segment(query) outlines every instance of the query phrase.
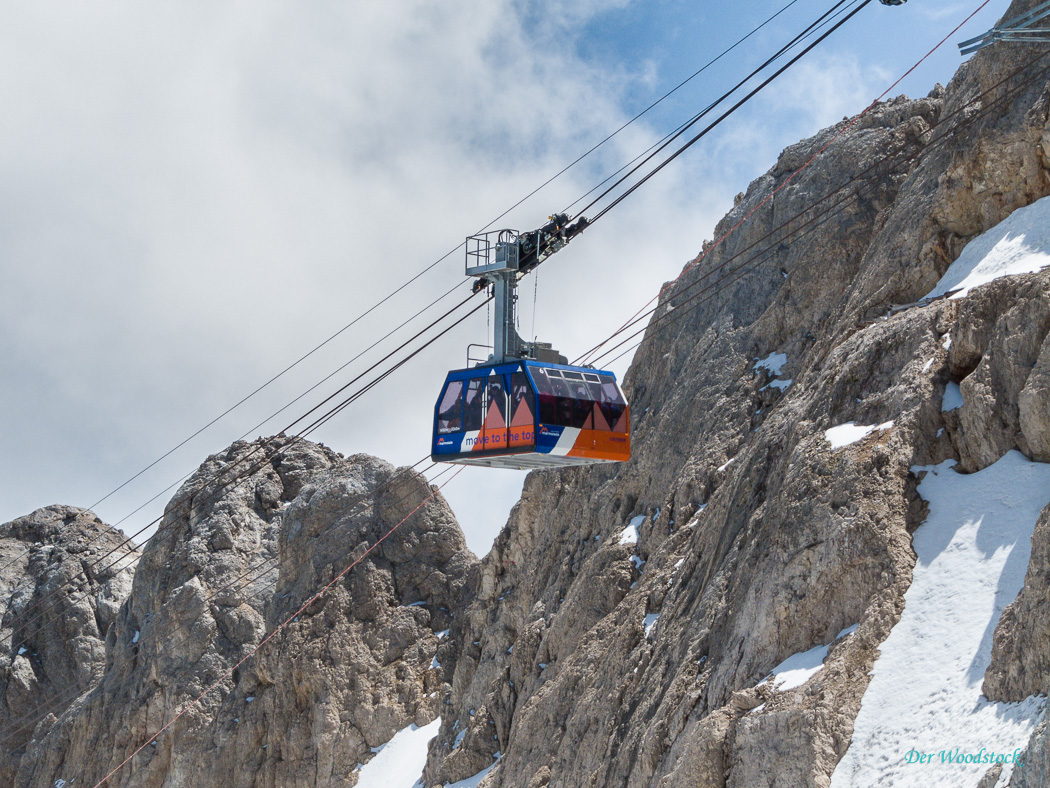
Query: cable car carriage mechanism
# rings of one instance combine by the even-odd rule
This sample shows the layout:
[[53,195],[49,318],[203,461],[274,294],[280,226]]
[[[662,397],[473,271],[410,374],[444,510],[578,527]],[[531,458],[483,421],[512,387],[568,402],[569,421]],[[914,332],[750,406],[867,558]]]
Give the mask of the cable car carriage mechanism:
[[630,456],[629,409],[613,373],[587,366],[573,366],[548,343],[522,341],[514,327],[517,281],[566,244],[588,225],[584,217],[571,224],[565,214],[556,214],[539,230],[523,233],[512,230],[493,231],[466,238],[466,275],[477,277],[475,292],[491,285],[495,303],[493,354],[484,363],[448,373],[435,407],[432,447],[433,461],[519,469],[559,467],[628,460]]

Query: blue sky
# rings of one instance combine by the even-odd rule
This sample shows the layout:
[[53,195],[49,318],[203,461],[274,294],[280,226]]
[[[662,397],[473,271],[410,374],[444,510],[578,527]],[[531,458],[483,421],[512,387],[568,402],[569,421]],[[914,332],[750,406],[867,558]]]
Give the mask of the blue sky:
[[[76,6],[45,0],[29,5],[1,0],[0,99],[0,267],[6,308],[0,312],[0,523],[50,503],[90,505],[480,227],[785,3],[712,3],[627,0],[443,2],[407,0],[352,6],[320,2],[136,3],[114,0]],[[607,335],[696,254],[737,193],[773,164],[781,148],[860,110],[979,4],[939,0],[912,0],[899,8],[872,3],[795,69],[610,214],[615,219],[586,234],[524,283],[522,320],[572,357]],[[462,277],[462,260],[455,254],[386,306],[96,510],[113,524],[241,434],[271,434],[325,394],[313,394],[252,433],[254,426]],[[480,315],[319,432],[318,437],[341,453],[372,452],[401,465],[428,453],[430,412],[445,369],[462,366],[467,342],[485,342],[485,317]],[[575,170],[507,216],[507,226],[534,227],[690,115],[826,7],[812,0],[799,0],[775,23]],[[471,469],[446,490],[475,550],[484,551],[503,522],[523,480],[522,474]],[[919,96],[948,79],[962,61],[951,41],[897,91]],[[968,39],[991,26],[1008,4],[999,0],[955,37]],[[130,533],[160,512],[156,502],[121,525]],[[326,393],[353,375],[352,367],[317,390]]]

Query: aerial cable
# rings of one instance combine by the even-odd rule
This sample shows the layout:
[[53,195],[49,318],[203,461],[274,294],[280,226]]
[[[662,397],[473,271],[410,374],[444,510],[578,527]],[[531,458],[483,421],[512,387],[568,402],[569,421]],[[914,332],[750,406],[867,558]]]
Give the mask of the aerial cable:
[[[216,494],[242,478],[247,473],[253,473],[269,459],[302,440],[308,434],[329,420],[350,403],[405,364],[409,360],[485,306],[487,299],[473,309],[459,317],[407,357],[382,374],[379,378],[369,383],[305,427],[286,444],[273,451],[248,470],[233,474]],[[473,298],[472,294],[372,366],[291,423],[281,434],[289,431],[297,424],[303,421],[367,374],[376,368]],[[126,545],[148,528],[163,520],[163,515],[152,521],[66,581],[53,589],[42,599],[36,602],[20,615],[23,627],[27,626],[53,607],[56,602],[27,622],[23,618],[83,574],[87,578],[87,571],[96,567],[109,556]],[[238,464],[245,462],[262,448],[257,446],[248,455],[238,460]],[[165,527],[161,526],[149,539],[165,531]],[[213,481],[219,476],[214,476],[202,483]],[[123,560],[123,556],[110,566]],[[9,623],[15,624],[17,619]]]
[[[454,286],[376,341],[362,350],[348,361],[301,393],[264,419],[240,435],[236,440],[243,440],[284,411],[328,381],[351,364],[360,359],[364,354],[373,349],[401,329],[434,306],[461,286],[463,282],[458,282]],[[134,510],[113,524],[116,528],[161,496],[191,476],[193,470],[179,478]],[[10,563],[0,568],[2,571]]]
[[[829,220],[829,214],[838,212],[871,185],[870,180],[823,212],[815,215],[779,240],[718,277],[688,298],[672,306],[673,314],[669,311],[654,319],[648,326],[633,333],[605,352],[591,359],[592,363],[611,364],[641,344],[641,340],[607,361],[602,361],[632,339],[655,328],[654,336],[668,326],[683,318],[751,269],[764,262],[763,258],[789,239],[798,240]],[[677,291],[670,299],[684,294],[700,286],[704,279],[724,268],[730,263],[837,193],[846,189],[873,169],[894,163],[888,155],[852,178],[848,182],[790,218],[747,247],[728,258],[693,282]],[[951,139],[958,130],[971,126],[1036,80],[1050,72],[1050,67],[1045,67],[982,108],[953,129],[949,129],[916,152],[899,156],[901,161],[927,154]],[[1047,57],[1050,53],[1044,53],[1010,74],[995,85],[981,92],[951,113],[938,120],[931,130],[941,127],[951,118],[966,110],[1014,76]],[[613,334],[603,345],[627,328],[654,314],[658,306],[641,314]],[[687,310],[681,309],[712,288],[716,290]],[[905,149],[905,143],[891,156],[897,156]],[[802,231],[819,218],[820,223]]]
[[[848,15],[843,19],[841,20],[833,27],[828,31],[821,36],[817,41],[812,44],[805,50],[799,55],[795,58],[786,66],[779,71],[772,77],[765,83],[763,84],[768,84],[768,81],[769,81],[773,78],[774,78],[781,73],[788,67],[793,63],[800,57],[810,50],[815,46],[818,44],[832,32],[839,26],[849,19],[853,14],[857,13],[860,9],[861,8],[869,2],[871,1],[869,0],[864,0],[864,1],[860,6],[855,9]],[[636,184],[632,189],[633,192],[633,188],[636,188],[640,184]],[[622,196],[618,199],[621,199],[627,195],[620,195]],[[338,412],[339,409],[341,409],[342,408],[337,408],[334,412]],[[991,0],[985,0],[985,4],[990,1]],[[345,404],[341,407],[345,407],[346,402]],[[679,153],[682,151],[680,149]],[[679,154],[674,154],[677,156]],[[650,173],[650,177],[651,175],[653,173]],[[661,165],[661,167],[663,166],[665,165]],[[110,551],[111,553],[114,551]],[[841,4],[842,3],[838,4],[841,5]],[[739,106],[739,105],[740,104],[736,105]],[[616,201],[619,202],[619,200]],[[605,209],[608,210],[608,209],[609,208]],[[334,415],[334,413],[333,414],[330,415]],[[142,531],[138,532],[141,533],[141,532]],[[752,94],[753,95],[754,91]],[[695,143],[695,138],[694,141]],[[691,144],[693,143],[688,143]],[[667,163],[666,161],[665,164]],[[328,401],[327,399],[326,402]],[[141,529],[144,530],[146,529]]]
[[450,256],[460,248],[458,245],[421,270],[333,334],[279,372],[189,436],[87,508],[93,509],[203,432],[321,349],[401,292]]
[[[343,402],[335,406],[301,431],[286,444],[271,452],[246,470],[233,473],[231,477],[225,480],[217,491],[205,503],[214,502],[222,492],[245,476],[255,472],[261,468],[266,462],[304,439],[304,436],[332,418],[351,402],[372,388],[379,381],[373,381],[349,397]],[[53,608],[57,601],[42,611],[38,611],[34,617],[28,621],[23,618],[37,608],[83,574],[86,581],[88,570],[96,568],[100,563],[119,549],[126,546],[134,537],[150,526],[159,522],[162,518],[158,517],[134,535],[128,538],[60,585],[47,594],[43,599],[37,601],[19,616],[22,620],[20,625],[17,618],[10,623],[13,627],[18,623],[23,629]],[[405,363],[457,325],[461,323],[484,306],[483,302],[432,338],[406,358],[384,373],[378,380],[382,380]],[[293,424],[301,421],[336,396],[338,391],[323,402],[317,405],[306,414],[298,419]],[[257,446],[247,455],[237,460],[237,465],[247,462],[250,457],[259,451],[261,447]],[[202,485],[212,481],[219,480],[228,468],[204,481]],[[96,573],[103,572],[111,568],[128,556],[124,555],[102,570],[97,570]],[[151,539],[166,530],[166,526],[162,526],[149,538]],[[197,502],[199,506],[203,502]]]
[[[783,56],[816,29],[830,16],[847,4],[847,0],[840,0],[834,6],[823,14],[747,75],[666,138],[640,162],[629,170],[578,212],[583,215],[622,184],[675,140],[759,74]],[[762,85],[704,131],[709,130],[776,77],[845,21],[841,19],[839,22]],[[871,0],[849,0],[850,3],[862,2],[862,6]]]
[[[985,0],[981,4],[869,105],[841,129],[805,163],[791,174],[787,179],[719,238],[714,241],[673,280],[665,285],[639,312],[657,300],[668,288],[673,286],[689,271],[701,262],[706,255],[723,241],[786,186],[815,160],[829,146],[850,129],[888,94],[962,27],[988,4],[992,0]],[[595,220],[612,208],[706,133],[712,127],[710,126],[702,132],[618,198],[598,215]],[[784,67],[751,93],[749,97],[774,78],[862,8],[872,0],[864,0],[862,4],[823,35]],[[621,327],[608,338],[580,358],[586,358],[605,344],[623,328]],[[712,126],[724,119],[724,114]]]
[[[573,213],[576,205],[600,189],[607,183],[636,163],[641,162],[640,166],[682,134],[689,128],[705,116],[724,100],[755,76],[763,69],[781,57],[800,42],[812,35],[813,31],[826,23],[827,12],[804,31],[796,36],[792,41],[782,47],[777,53],[772,56],[761,66],[720,97],[708,104],[705,108],[677,127],[609,175],[561,211],[567,214]],[[780,11],[738,42],[738,44],[745,40],[774,18],[787,9],[787,6]],[[600,195],[595,201],[576,213],[584,213],[602,197]],[[842,12],[841,8],[829,18],[833,18]],[[857,0],[850,0],[850,2],[857,2]],[[723,55],[731,50],[727,49]],[[678,88],[686,83],[683,82]],[[715,63],[716,59],[710,62]],[[645,161],[641,161],[644,156]]]
[[[87,508],[93,509],[193,439],[326,345],[446,258],[457,250],[453,249],[433,264],[399,287],[379,302],[266,382],[215,418]],[[462,285],[460,281],[454,286],[366,348],[326,377],[319,381],[258,424],[241,435],[237,440],[241,440],[343,370],[352,363],[412,321],[426,312]],[[113,524],[116,528],[194,473],[190,471]],[[28,548],[0,566],[0,574],[29,553]],[[153,524],[152,522],[135,534],[136,537]]]
[[[329,380],[348,366],[359,359],[366,353],[376,347],[399,330],[427,311],[461,286],[462,282],[456,282],[458,283],[410,317],[401,323],[378,340],[377,340],[325,377],[320,380],[305,391],[301,393],[262,421],[240,435],[236,440],[242,440],[263,426],[268,422],[310,393]],[[157,493],[145,502],[113,524],[113,527],[118,527],[137,513],[179,484],[183,482],[191,476],[194,471],[190,471]],[[6,564],[0,567],[0,573],[9,566],[28,553],[28,549],[20,555],[12,559]],[[145,528],[137,532],[134,536],[137,536],[145,530]],[[270,382],[277,379],[275,376]],[[156,461],[159,462],[162,457]],[[302,357],[304,360],[307,356]],[[246,397],[242,402],[246,401]]]
[[[223,418],[338,337],[463,247],[462,242],[422,269],[364,312],[231,406],[87,508],[93,509]],[[575,159],[486,224],[479,233],[490,227],[581,162],[698,76],[760,31],[800,0],[791,0],[787,4],[687,77]]]
[[[125,764],[133,757],[135,753],[131,753],[133,754],[127,758],[127,759],[117,766],[117,768],[110,772],[110,773],[102,782],[106,781],[104,780],[106,779],[114,773],[115,773],[116,770],[120,768]],[[178,718],[178,716],[181,716],[181,714],[185,713],[186,709],[185,707],[183,710],[179,712],[179,715],[175,715],[177,716],[171,721],[159,732],[157,733],[163,732],[163,730],[164,730],[172,724],[173,724],[174,720]],[[154,740],[155,736],[153,737],[151,737],[151,739],[141,746],[143,747],[151,741]],[[276,634],[276,629],[275,632],[270,635],[267,639],[267,640],[275,634]],[[262,641],[264,642],[260,644],[260,648],[265,642],[267,641]],[[344,570],[344,573],[349,570],[350,567],[349,566],[347,570]],[[213,689],[215,687],[213,686],[217,686],[217,684],[212,686]],[[139,750],[134,751],[137,753]],[[313,600],[313,599],[309,601],[312,602]],[[250,657],[252,655],[247,655]],[[246,660],[248,657],[245,657]],[[203,697],[203,696],[204,695],[200,696]],[[140,750],[141,748],[141,747],[139,748]],[[101,785],[101,783],[98,784]],[[209,690],[211,689],[210,687]],[[198,700],[200,699],[199,697]],[[305,609],[304,607],[303,609]],[[290,618],[289,620],[291,620]],[[227,675],[229,675],[228,673]],[[316,597],[315,598],[316,600]],[[308,603],[309,605],[309,602]]]
[[[747,94],[710,124],[661,162],[652,170],[618,196],[591,219],[591,225],[601,218],[652,177],[682,154],[792,66],[863,9],[872,0],[861,0],[855,8],[834,24],[784,65]],[[654,156],[656,151],[606,190],[583,209],[584,213],[597,202],[605,197],[639,169]]]
[[441,485],[433,489],[429,496],[399,522],[393,526],[358,557],[351,562],[293,613],[286,618],[242,658],[219,678],[207,687],[192,701],[186,704],[162,727],[147,738],[144,742],[93,786],[99,788],[137,754],[170,727],[190,709],[197,705],[204,697],[225,681],[264,646],[300,615],[369,555],[404,523],[437,495],[439,491],[461,472],[463,468],[458,468],[453,475]]
[[[980,8],[977,10],[980,11]],[[934,47],[935,50],[937,47]],[[983,7],[983,6],[984,5],[980,6]],[[1020,70],[1022,69],[1017,69]],[[986,2],[985,4],[987,4]],[[975,11],[974,13],[976,13]],[[960,26],[962,26],[961,24]],[[417,352],[419,352],[418,350]],[[343,405],[342,407],[344,407]],[[971,14],[971,16],[972,16],[972,15]],[[958,29],[958,28],[957,27],[957,29]],[[943,43],[943,42],[942,41],[942,43]],[[920,62],[921,62],[921,61],[920,60]],[[918,65],[918,64],[917,63],[917,65]],[[909,72],[910,72],[910,71],[909,70]],[[880,98],[881,98],[881,97],[880,96]],[[865,109],[865,111],[866,111],[866,110]],[[826,146],[825,145],[825,147],[826,147]],[[800,167],[800,169],[801,169],[801,168]],[[341,407],[340,408],[341,410]],[[336,410],[336,412],[337,412],[337,411]],[[457,473],[458,473],[458,472],[457,471]],[[385,538],[385,537],[384,536],[384,538]],[[261,644],[260,643],[260,645],[261,645]]]
[[[489,223],[488,227],[524,202],[600,148],[694,79],[760,31],[800,0],[791,0],[787,4],[735,42],[664,94],[563,168],[494,221]],[[563,211],[567,213],[575,202]],[[583,200],[590,192],[575,201]]]

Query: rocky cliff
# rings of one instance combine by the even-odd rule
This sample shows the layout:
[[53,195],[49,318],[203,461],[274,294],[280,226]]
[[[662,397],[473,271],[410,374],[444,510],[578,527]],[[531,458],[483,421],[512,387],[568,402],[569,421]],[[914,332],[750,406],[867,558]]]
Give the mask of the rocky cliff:
[[[483,786],[826,786],[847,749],[879,647],[901,615],[915,560],[910,537],[928,513],[913,468],[955,459],[961,472],[983,470],[1015,448],[1034,460],[1047,461],[1050,272],[993,281],[962,299],[924,298],[974,237],[1050,192],[1047,61],[1044,49],[999,45],[970,60],[948,86],[916,101],[900,98],[875,107],[855,125],[840,124],[785,151],[769,173],[754,182],[714,233],[718,239],[746,216],[746,223],[704,253],[664,292],[625,383],[632,406],[634,459],[621,468],[535,473],[478,576],[474,601],[452,630],[460,647],[451,702],[427,768],[428,786],[455,780],[492,766]],[[1025,590],[998,627],[986,691],[991,700],[1016,700],[1046,689],[1046,517],[1043,513]],[[823,668],[798,688],[778,692],[765,677],[787,657],[827,645]],[[847,424],[875,425],[861,441],[836,449],[825,431]],[[963,406],[946,412],[941,403],[951,383],[961,390]],[[1030,768],[1017,780],[1046,780]],[[1033,5],[1015,2],[1008,17]]]
[[[277,438],[233,445],[227,452],[209,458],[170,502],[156,536],[147,543],[135,571],[93,579],[90,594],[63,627],[39,625],[49,640],[27,636],[28,654],[14,657],[6,678],[7,717],[24,719],[27,694],[32,706],[51,703],[51,713],[6,743],[9,785],[95,784],[134,752],[134,757],[108,781],[108,785],[169,785],[280,786],[355,785],[357,767],[402,727],[432,722],[447,691],[448,676],[435,658],[475,562],[449,509],[420,476],[363,455],[344,458],[314,443]],[[87,513],[55,507],[6,525],[3,533],[33,544],[24,578],[17,579],[10,615],[31,603],[34,588],[45,589],[82,567],[66,567],[78,544],[100,531],[104,545],[116,537]],[[261,641],[370,546],[400,522],[396,539],[385,540],[322,598],[306,608],[256,657],[236,667]],[[48,680],[33,683],[29,656]],[[69,693],[66,686],[78,678],[82,692]],[[150,740],[173,717],[176,724]],[[96,617],[76,613],[98,607]]]
[[[93,785],[129,757],[109,785],[355,785],[359,767],[400,729],[442,719],[423,774],[428,787],[484,774],[480,786],[820,786],[868,783],[843,771],[867,746],[854,738],[871,677],[920,574],[913,538],[932,516],[927,474],[978,476],[1008,455],[1017,463],[1050,462],[1050,269],[998,278],[954,299],[936,286],[973,241],[1050,193],[1050,54],[1030,45],[999,44],[973,57],[948,85],[921,99],[896,98],[791,147],[736,202],[700,255],[663,291],[624,385],[632,406],[634,458],[624,465],[533,473],[492,551],[479,562],[470,554],[448,508],[421,477],[366,456],[342,457],[318,445],[281,438],[238,444],[206,461],[169,504],[159,531],[138,556],[88,512],[55,506],[0,527],[2,625],[11,649],[0,674],[5,785]],[[1023,590],[1001,616],[989,614],[989,656],[977,679],[989,704],[1027,703],[1050,687],[1046,600],[1050,598],[1050,515],[1036,518]],[[1043,785],[1050,782],[1050,737],[1027,711],[1032,735],[1023,769],[981,768],[967,784]],[[371,544],[375,549],[250,659],[241,661]],[[818,657],[796,681],[777,679],[779,667],[806,653]],[[1035,5],[1015,1],[1008,16]]]

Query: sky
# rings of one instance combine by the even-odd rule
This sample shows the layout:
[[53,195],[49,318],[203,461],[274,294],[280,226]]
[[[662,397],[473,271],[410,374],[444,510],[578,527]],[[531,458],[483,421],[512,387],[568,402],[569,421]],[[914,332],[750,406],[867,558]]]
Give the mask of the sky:
[[[87,507],[131,535],[159,515],[174,483],[235,439],[277,433],[439,313],[416,322],[371,351],[368,346],[465,278],[459,244],[789,2],[698,3],[673,0],[582,0],[568,6],[544,0],[390,0],[384,3],[291,2],[21,3],[0,0],[0,392],[0,523],[56,502]],[[980,3],[913,0],[895,8],[874,2],[760,95],[521,283],[520,329],[574,358],[610,334],[695,256],[738,192],[772,165],[782,148],[866,107]],[[714,99],[831,4],[797,0],[774,21],[580,164],[500,219],[496,226],[531,230]],[[397,464],[411,464],[429,454],[432,408],[446,370],[465,366],[467,344],[490,342],[484,309],[311,435],[342,454],[370,452]],[[469,468],[443,488],[475,552],[486,552],[521,490],[524,472]],[[916,96],[949,79],[961,61],[954,43],[992,27],[1009,3],[995,0],[892,92]],[[429,271],[265,389],[108,498],[101,499],[429,266]],[[364,351],[360,358],[274,417],[269,417]],[[630,356],[611,367],[621,376]]]

